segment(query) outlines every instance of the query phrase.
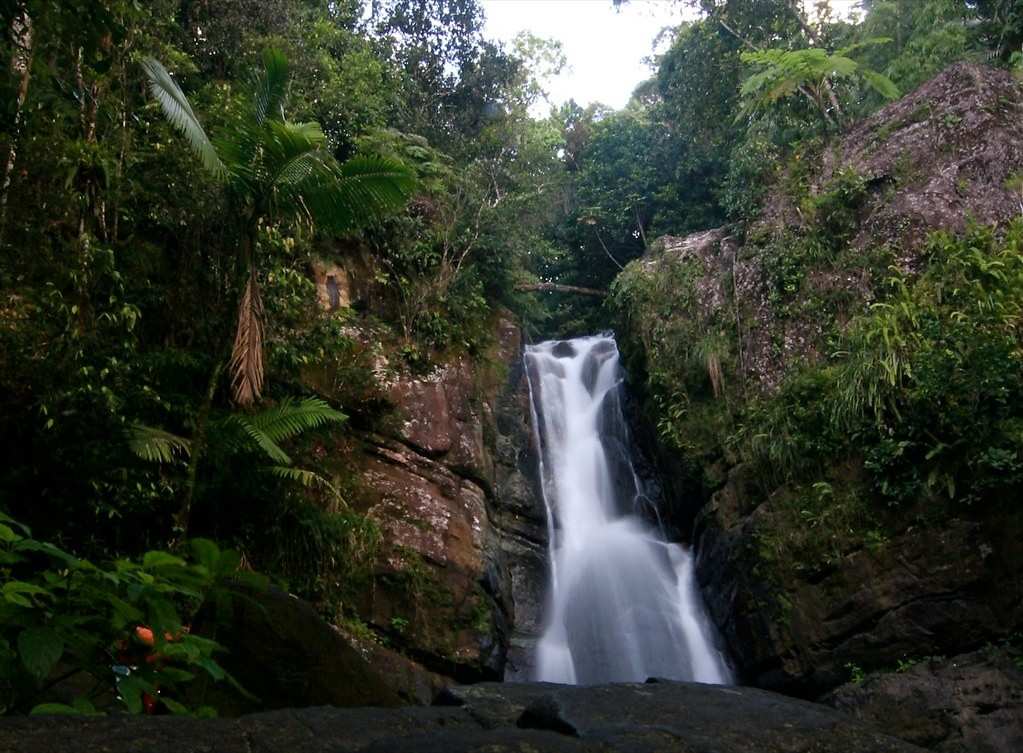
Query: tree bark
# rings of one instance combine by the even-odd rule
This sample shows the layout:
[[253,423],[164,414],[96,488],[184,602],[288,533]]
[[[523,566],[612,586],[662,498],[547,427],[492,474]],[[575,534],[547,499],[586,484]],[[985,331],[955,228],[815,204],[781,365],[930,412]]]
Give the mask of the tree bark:
[[17,146],[29,86],[33,53],[33,30],[32,21],[23,2],[11,21],[10,32],[15,48],[11,60],[11,72],[20,77],[16,99],[16,106],[7,157],[5,162],[3,178],[0,187],[0,243],[2,243],[6,228],[8,198],[17,156]]
[[606,291],[590,288],[552,283],[523,283],[515,286],[514,290],[522,292],[557,292],[566,293],[605,298],[608,292]]

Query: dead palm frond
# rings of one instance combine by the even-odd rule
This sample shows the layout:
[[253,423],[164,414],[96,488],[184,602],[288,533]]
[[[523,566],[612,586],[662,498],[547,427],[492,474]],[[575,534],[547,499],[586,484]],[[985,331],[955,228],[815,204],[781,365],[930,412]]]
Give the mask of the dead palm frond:
[[233,398],[238,405],[245,406],[250,405],[261,397],[264,378],[263,349],[263,326],[264,310],[257,279],[253,269],[246,284],[239,306],[236,333],[229,366]]

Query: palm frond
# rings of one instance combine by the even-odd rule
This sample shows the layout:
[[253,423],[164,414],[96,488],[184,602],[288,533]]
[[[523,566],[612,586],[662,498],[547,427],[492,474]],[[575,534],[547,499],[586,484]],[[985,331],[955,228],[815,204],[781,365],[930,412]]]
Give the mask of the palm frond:
[[154,427],[137,424],[132,426],[129,432],[129,447],[136,456],[149,462],[166,463],[172,463],[179,457],[188,457],[191,453],[191,444],[188,439]]
[[275,442],[282,442],[305,431],[333,422],[338,423],[348,419],[345,414],[333,408],[325,401],[319,398],[311,397],[298,400],[291,398],[286,398],[276,405],[245,418],[253,427]]
[[150,91],[159,104],[169,122],[184,136],[192,149],[201,160],[205,168],[218,177],[223,177],[227,171],[216,150],[191,107],[185,95],[162,64],[153,58],[148,58],[142,61],[142,66],[149,80]]
[[269,119],[278,120],[284,120],[284,104],[290,72],[286,57],[277,49],[269,48],[263,52],[263,62],[264,68],[257,80],[254,100],[256,120],[257,124],[262,124]]
[[336,162],[326,149],[327,139],[319,124],[315,122],[297,123],[270,121],[264,125],[260,140],[261,158],[268,182],[273,185],[278,185],[290,171],[288,167],[312,155],[316,155],[319,160],[328,164]]
[[398,161],[378,156],[358,156],[339,166],[331,160],[304,163],[308,173],[293,184],[280,186],[282,193],[289,192],[316,222],[335,232],[346,232],[374,220],[380,219],[403,206],[415,188],[415,180],[411,171]]
[[290,466],[292,459],[278,444],[305,431],[328,423],[345,421],[348,417],[319,398],[296,399],[288,397],[277,404],[253,414],[233,413],[221,421],[221,425],[239,428],[249,442],[261,449],[270,460],[281,465]]
[[246,285],[239,307],[236,333],[230,363],[233,396],[236,403],[243,406],[250,405],[261,396],[264,377],[263,350],[263,326],[264,310],[257,280],[253,271]]

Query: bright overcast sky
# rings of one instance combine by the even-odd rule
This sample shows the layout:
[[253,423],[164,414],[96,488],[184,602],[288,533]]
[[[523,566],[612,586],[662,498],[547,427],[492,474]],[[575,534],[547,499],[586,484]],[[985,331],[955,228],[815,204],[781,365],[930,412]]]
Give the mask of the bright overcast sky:
[[[557,104],[572,98],[582,105],[598,101],[615,108],[623,108],[636,86],[652,74],[642,60],[651,56],[653,41],[663,27],[677,25],[689,11],[682,4],[667,0],[633,0],[616,11],[611,0],[481,0],[486,16],[486,37],[509,42],[521,31],[527,30],[538,36],[561,40],[569,69],[550,84],[551,99]],[[833,0],[833,7],[851,6],[856,0]]]

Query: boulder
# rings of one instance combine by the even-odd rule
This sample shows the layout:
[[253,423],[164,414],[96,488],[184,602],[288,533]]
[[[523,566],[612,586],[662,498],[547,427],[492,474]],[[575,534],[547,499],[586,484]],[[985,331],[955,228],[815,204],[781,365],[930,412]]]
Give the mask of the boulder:
[[[376,666],[371,666],[340,631],[322,619],[312,605],[275,587],[262,591],[245,589],[241,595],[232,599],[230,619],[218,626],[214,636],[228,651],[217,659],[257,701],[246,702],[234,695],[216,700],[222,713],[241,713],[258,709],[276,709],[288,706],[396,706],[403,702]],[[211,632],[212,621],[208,621],[202,632]]]
[[845,684],[826,697],[827,703],[892,735],[941,753],[1017,753],[1023,749],[1023,672],[1020,668],[1020,655],[1010,656],[1006,651],[990,649],[948,658],[930,657],[895,672],[870,674],[862,682]]
[[580,687],[539,684],[486,684],[449,690],[443,697],[444,706],[391,709],[343,709],[327,707],[273,711],[232,720],[202,720],[174,717],[35,717],[5,720],[0,726],[0,749],[12,753],[223,753],[275,753],[286,749],[313,753],[346,753],[358,751],[389,753],[562,752],[586,751],[648,753],[918,753],[923,749],[876,731],[866,724],[829,708],[753,689],[670,682],[657,683]]
[[350,506],[375,521],[381,532],[381,545],[373,567],[373,582],[354,606],[363,620],[416,668],[410,674],[391,651],[403,696],[421,699],[440,677],[466,682],[503,677],[511,654],[510,675],[528,678],[528,661],[538,628],[540,605],[546,583],[546,516],[537,481],[527,386],[522,367],[521,332],[509,315],[496,320],[493,349],[478,363],[461,356],[439,366],[427,375],[390,374],[382,385],[394,410],[394,417],[322,450],[339,474],[355,472]]
[[832,567],[821,570],[799,570],[791,560],[766,558],[757,545],[773,513],[774,500],[757,489],[746,467],[739,466],[701,512],[696,524],[697,557],[696,570],[711,617],[721,630],[744,682],[814,699],[849,680],[850,664],[870,671],[924,656],[959,654],[1011,635],[1022,621],[1023,556],[1017,544],[1023,532],[1023,514],[1013,509],[989,510],[982,520],[951,519],[933,527],[912,522],[875,547],[863,541]]

